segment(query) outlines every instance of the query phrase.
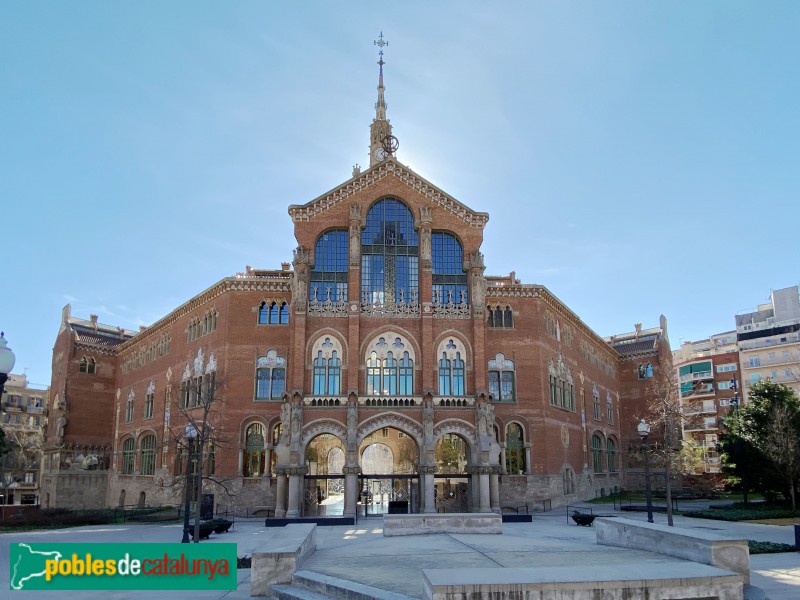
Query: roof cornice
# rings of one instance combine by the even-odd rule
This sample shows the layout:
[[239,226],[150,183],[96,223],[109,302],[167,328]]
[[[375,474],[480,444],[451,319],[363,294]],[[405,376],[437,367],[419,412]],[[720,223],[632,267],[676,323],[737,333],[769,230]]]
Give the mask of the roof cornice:
[[556,296],[544,286],[536,284],[516,284],[492,285],[487,286],[486,297],[488,303],[490,298],[522,297],[540,299],[567,321],[575,326],[591,339],[608,354],[610,358],[617,360],[621,357],[618,352],[606,343],[604,339],[593,330],[584,322]]
[[474,211],[393,158],[389,158],[359,174],[330,191],[303,205],[291,205],[288,211],[294,223],[313,220],[330,208],[342,202],[354,194],[366,190],[387,177],[394,177],[430,200],[432,204],[440,207],[456,216],[472,227],[484,228],[489,219],[488,213]]

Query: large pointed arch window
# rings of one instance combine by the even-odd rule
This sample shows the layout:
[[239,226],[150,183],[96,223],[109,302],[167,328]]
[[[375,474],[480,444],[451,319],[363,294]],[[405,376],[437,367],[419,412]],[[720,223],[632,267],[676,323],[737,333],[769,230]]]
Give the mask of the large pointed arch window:
[[362,235],[362,272],[361,287],[362,303],[370,305],[381,305],[392,307],[398,304],[418,304],[419,254],[419,243],[412,214],[406,205],[394,198],[386,198],[375,203],[367,213],[366,226]]
[[315,247],[314,266],[310,273],[309,298],[310,302],[342,302],[347,301],[348,264],[348,230],[331,230],[321,235],[317,240]]
[[460,241],[451,234],[443,232],[433,232],[431,236],[432,264],[432,297],[434,303],[443,304],[459,304],[468,302],[468,282],[467,275],[463,269],[463,253]]

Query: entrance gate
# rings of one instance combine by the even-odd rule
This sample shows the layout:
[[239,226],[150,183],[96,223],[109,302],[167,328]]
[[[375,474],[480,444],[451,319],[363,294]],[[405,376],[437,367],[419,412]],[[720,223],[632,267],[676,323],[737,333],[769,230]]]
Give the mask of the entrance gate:
[[359,514],[368,517],[380,516],[387,513],[391,514],[412,513],[419,512],[420,488],[419,474],[373,474],[369,475],[361,474],[359,478]]
[[471,484],[471,474],[434,474],[435,496],[437,512],[471,512],[471,496],[470,492]]
[[344,516],[344,475],[304,475],[304,482],[302,516]]

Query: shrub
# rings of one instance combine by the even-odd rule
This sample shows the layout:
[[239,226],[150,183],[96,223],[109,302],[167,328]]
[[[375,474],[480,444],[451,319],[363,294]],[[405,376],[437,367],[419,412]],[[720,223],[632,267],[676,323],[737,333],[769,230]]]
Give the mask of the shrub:
[[794,545],[781,543],[769,542],[763,542],[752,540],[748,540],[749,551],[751,555],[756,554],[776,553],[789,552],[794,552],[796,549]]

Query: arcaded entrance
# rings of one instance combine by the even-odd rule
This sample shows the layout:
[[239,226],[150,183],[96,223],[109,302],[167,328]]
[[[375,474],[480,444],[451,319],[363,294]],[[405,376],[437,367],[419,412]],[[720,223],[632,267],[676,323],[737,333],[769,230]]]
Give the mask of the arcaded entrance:
[[417,444],[408,434],[394,427],[383,427],[367,435],[359,445],[359,456],[361,472],[359,479],[359,497],[358,502],[359,516],[377,516],[387,513],[397,513],[420,512],[420,482],[416,467],[419,461],[419,454]]

